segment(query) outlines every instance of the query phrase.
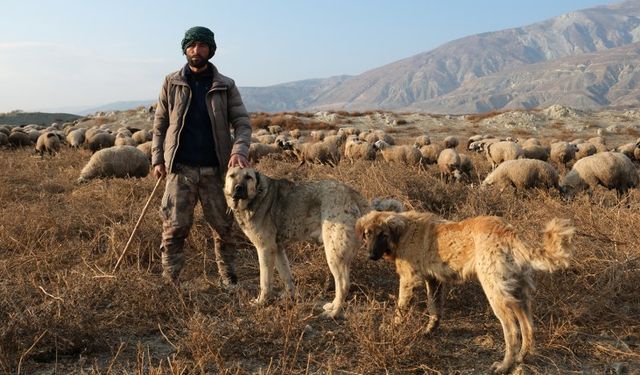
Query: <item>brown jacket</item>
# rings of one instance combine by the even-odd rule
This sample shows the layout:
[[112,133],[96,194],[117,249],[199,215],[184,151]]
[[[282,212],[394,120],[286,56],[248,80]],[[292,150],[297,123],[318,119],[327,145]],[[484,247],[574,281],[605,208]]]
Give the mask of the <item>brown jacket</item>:
[[[207,93],[207,107],[212,126],[216,155],[219,162],[222,174],[226,173],[227,165],[232,154],[239,154],[248,157],[251,134],[250,120],[238,90],[233,80],[219,73],[215,66],[211,65],[214,71],[212,87]],[[173,172],[174,158],[179,145],[180,133],[184,125],[184,121],[191,98],[191,90],[181,69],[166,76],[159,97],[154,120],[152,146],[152,166],[164,163],[169,173]],[[233,127],[233,138],[229,129]]]

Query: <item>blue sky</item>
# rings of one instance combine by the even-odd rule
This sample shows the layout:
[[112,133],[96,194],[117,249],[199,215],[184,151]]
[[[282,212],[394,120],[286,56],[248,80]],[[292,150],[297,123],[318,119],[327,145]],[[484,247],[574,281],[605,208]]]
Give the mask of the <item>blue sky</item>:
[[354,75],[437,47],[449,41],[473,34],[527,25],[575,10],[618,2],[603,0],[543,0],[529,1],[507,0],[451,0],[447,1],[415,0],[344,0],[304,1],[300,0],[174,1],[157,0],[153,1],[0,0],[2,21],[0,25],[0,111],[85,108],[118,101],[155,99],[165,75],[183,65],[185,61],[179,46],[185,30],[194,25],[207,26],[215,32],[218,50],[212,61],[222,73],[235,79],[238,86],[263,86],[311,78],[322,78],[343,74]]

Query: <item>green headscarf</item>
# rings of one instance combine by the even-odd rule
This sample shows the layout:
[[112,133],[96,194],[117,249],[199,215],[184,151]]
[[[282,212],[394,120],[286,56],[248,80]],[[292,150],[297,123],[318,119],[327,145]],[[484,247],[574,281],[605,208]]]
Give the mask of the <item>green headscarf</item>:
[[196,26],[187,30],[182,40],[181,45],[183,53],[185,53],[187,47],[188,47],[193,43],[197,41],[207,43],[210,47],[210,54],[209,59],[214,55],[217,47],[214,38],[214,33],[209,29],[205,27],[200,26]]

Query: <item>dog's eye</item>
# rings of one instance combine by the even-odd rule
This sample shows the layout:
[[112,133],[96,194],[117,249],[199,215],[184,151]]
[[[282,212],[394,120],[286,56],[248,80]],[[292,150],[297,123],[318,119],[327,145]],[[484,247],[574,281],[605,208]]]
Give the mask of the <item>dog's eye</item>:
[[250,175],[245,175],[244,179],[247,180],[251,180],[254,178]]
[[235,174],[231,174],[230,173],[229,178],[233,178],[232,179],[236,177],[236,175]]

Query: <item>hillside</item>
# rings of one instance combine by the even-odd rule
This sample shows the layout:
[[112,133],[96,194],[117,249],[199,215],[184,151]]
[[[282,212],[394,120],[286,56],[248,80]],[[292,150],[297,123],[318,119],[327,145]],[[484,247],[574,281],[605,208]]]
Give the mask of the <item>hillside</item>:
[[21,125],[34,124],[47,126],[54,122],[61,123],[70,122],[83,117],[77,115],[65,113],[55,113],[33,112],[12,111],[7,113],[0,113],[0,124],[14,125]]
[[[639,103],[638,99],[625,94],[638,88],[638,79],[629,79],[623,84],[617,84],[625,78],[615,76],[621,64],[625,66],[625,71],[634,70],[639,61],[636,53],[631,50],[621,55],[611,51],[619,47],[635,45],[640,39],[640,1],[627,1],[618,4],[596,7],[570,13],[527,26],[473,35],[449,42],[435,49],[338,81],[334,79],[303,81],[261,88],[241,89],[250,110],[267,110],[271,111],[333,109],[362,110],[370,109],[415,110],[444,113],[479,112],[508,108],[532,108],[544,104],[559,104],[582,109],[599,109],[607,106],[632,105]],[[505,80],[504,73],[512,71],[527,72],[532,66],[538,72],[548,73],[526,76],[526,92],[537,92],[535,96],[522,100],[512,100],[522,96],[522,86],[504,86],[489,99],[483,96],[494,89],[496,81]],[[593,80],[586,70],[586,81],[578,74],[553,75],[555,70],[572,59],[582,60],[586,53],[589,59],[600,60]],[[613,71],[613,79],[598,79],[598,73]],[[582,67],[569,67],[573,71],[578,72]],[[570,89],[582,85],[582,91]],[[570,95],[563,95],[567,90],[571,91]],[[581,61],[578,65],[590,65]]]

